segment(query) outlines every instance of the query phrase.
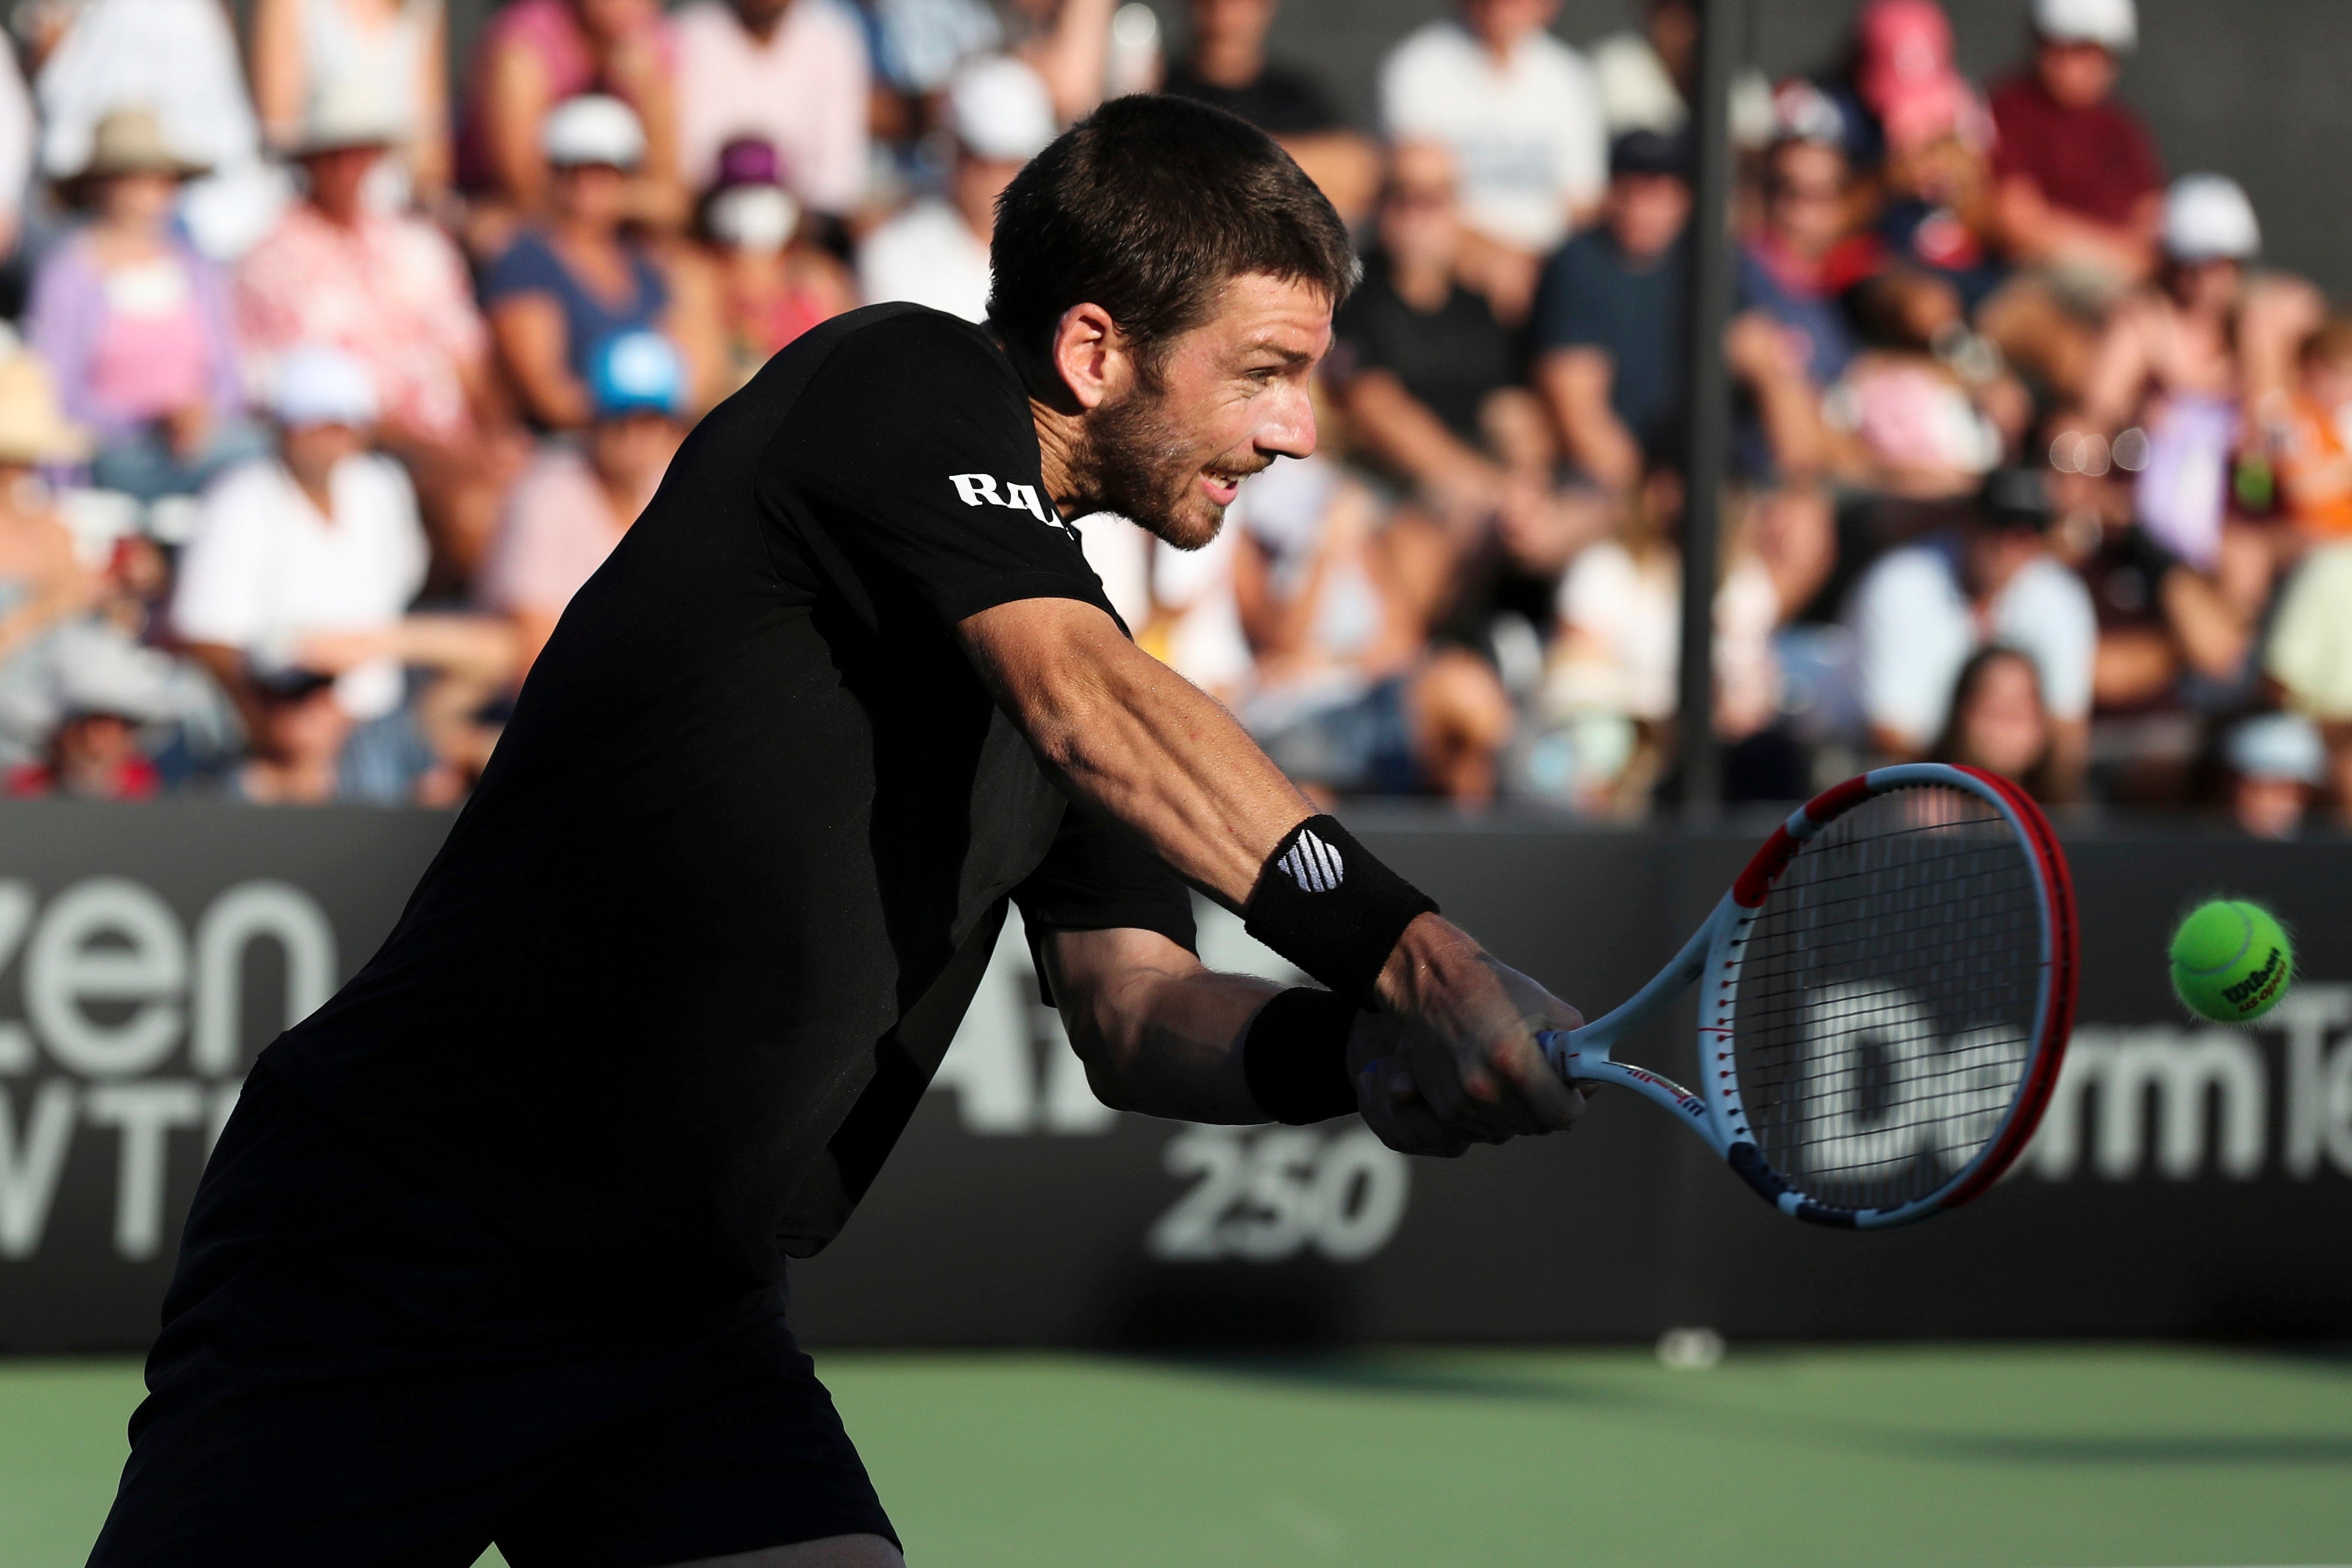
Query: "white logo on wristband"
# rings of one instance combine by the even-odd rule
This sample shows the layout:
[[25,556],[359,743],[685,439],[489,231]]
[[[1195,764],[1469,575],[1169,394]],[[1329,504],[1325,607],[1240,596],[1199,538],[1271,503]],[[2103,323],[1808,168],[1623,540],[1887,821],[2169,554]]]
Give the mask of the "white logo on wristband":
[[1302,829],[1289,850],[1276,862],[1307,893],[1325,892],[1336,889],[1344,879],[1346,866],[1339,851],[1308,830]]

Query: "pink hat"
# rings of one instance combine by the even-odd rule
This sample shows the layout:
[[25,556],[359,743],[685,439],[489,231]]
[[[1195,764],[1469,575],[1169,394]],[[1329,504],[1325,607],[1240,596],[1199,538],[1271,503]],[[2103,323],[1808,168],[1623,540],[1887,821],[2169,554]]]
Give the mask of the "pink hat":
[[1969,140],[1978,137],[1982,112],[1974,90],[1956,68],[1951,23],[1937,0],[1870,0],[1856,18],[1857,57],[1855,86],[1859,97],[1880,120],[1891,149],[1901,151],[1954,133]]

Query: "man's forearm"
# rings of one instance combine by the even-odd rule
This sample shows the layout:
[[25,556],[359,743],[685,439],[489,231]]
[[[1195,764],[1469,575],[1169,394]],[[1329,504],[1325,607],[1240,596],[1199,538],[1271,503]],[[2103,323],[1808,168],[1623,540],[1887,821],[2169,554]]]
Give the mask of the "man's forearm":
[[1315,808],[1218,703],[1129,642],[1100,610],[1074,600],[1023,600],[982,612],[961,623],[960,630],[982,674],[1037,750],[1082,796],[1139,833],[1180,874],[1237,910],[1247,901],[1267,857]]

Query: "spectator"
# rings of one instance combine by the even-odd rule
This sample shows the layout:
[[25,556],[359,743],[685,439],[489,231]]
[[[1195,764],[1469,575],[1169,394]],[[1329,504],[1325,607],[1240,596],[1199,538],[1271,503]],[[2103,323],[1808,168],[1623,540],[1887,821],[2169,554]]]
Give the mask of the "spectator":
[[89,164],[102,122],[130,105],[151,110],[162,142],[206,174],[183,195],[183,215],[197,247],[218,259],[233,259],[264,232],[284,197],[283,178],[262,164],[258,125],[247,91],[228,10],[215,0],[86,0],[46,10],[33,42],[34,89],[40,121],[40,170],[54,181],[70,181]]
[[712,291],[722,339],[725,371],[721,392],[730,392],[748,382],[773,354],[810,328],[860,303],[853,279],[838,258],[804,237],[802,207],[782,184],[775,150],[764,142],[745,138],[729,143],[719,155],[718,179],[700,203],[698,226],[702,244],[692,286]]
[[1380,177],[1379,155],[1369,141],[1348,127],[1322,85],[1307,71],[1268,61],[1264,42],[1278,6],[1277,0],[1192,0],[1192,52],[1170,69],[1162,90],[1229,110],[1274,136],[1318,185],[1341,216],[1354,224],[1367,215]]
[[1003,26],[1005,50],[1030,66],[1045,84],[1058,124],[1068,124],[1087,115],[1102,101],[1110,76],[1112,20],[1119,0],[997,0],[996,9]]
[[1459,648],[1432,650],[1428,645],[1427,597],[1413,541],[1381,513],[1371,490],[1328,459],[1311,457],[1254,478],[1237,506],[1234,581],[1241,623],[1256,658],[1256,679],[1236,712],[1273,759],[1302,784],[1326,794],[1434,793],[1465,805],[1485,801],[1496,793],[1496,760],[1513,722],[1509,702],[1487,663]]
[[[0,669],[0,754],[10,765],[9,785],[17,794],[145,795],[166,787],[226,753],[234,726],[218,689],[192,665],[152,644],[152,608],[168,587],[169,567],[160,546],[143,535],[116,537],[103,573],[84,574],[86,607],[56,623]],[[89,501],[86,496],[63,498],[68,506]]]
[[266,380],[273,358],[304,343],[322,343],[344,350],[368,366],[381,403],[380,439],[405,461],[421,489],[448,575],[462,576],[478,558],[514,460],[495,436],[510,421],[488,361],[488,341],[460,253],[438,226],[369,200],[371,179],[400,133],[398,117],[361,83],[327,83],[297,154],[305,176],[305,196],[237,266],[235,294],[242,338]]
[[96,800],[131,801],[154,799],[161,790],[161,773],[141,747],[140,733],[146,716],[128,700],[102,691],[74,693],[66,716],[54,731],[44,760],[11,766],[0,781],[0,788],[10,798],[63,797]]
[[2042,701],[2041,679],[2033,659],[2015,648],[1998,645],[1980,647],[1966,660],[1956,679],[1943,731],[1929,756],[1935,761],[1980,769],[2018,784],[2037,799],[2053,799],[2053,731],[2050,715]]
[[2265,713],[2243,720],[2230,730],[2222,749],[2229,779],[2231,814],[2240,828],[2252,837],[2274,839],[2293,838],[2300,832],[2327,773],[2326,748],[2309,720],[2294,713]]
[[[1546,720],[1574,733],[1577,753],[1569,799],[1586,814],[1610,816],[1638,810],[1664,770],[1678,700],[1682,565],[1679,533],[1685,490],[1672,461],[1654,461],[1621,513],[1616,534],[1580,552],[1560,583],[1556,605],[1558,631],[1538,709]],[[1780,538],[1759,504],[1734,510],[1722,546],[1722,579],[1715,599],[1717,735],[1737,752],[1727,783],[1738,798],[1781,798],[1804,792],[1802,782],[1756,781],[1755,773],[1787,773],[1786,766],[1757,767],[1771,742],[1756,744],[1777,719],[1782,679],[1772,633],[1811,594],[1819,577],[1789,575],[1767,548]]]
[[1464,279],[1487,295],[1504,319],[1517,322],[1530,306],[1538,263],[1598,205],[1606,181],[1607,147],[1596,84],[1583,57],[1545,30],[1558,11],[1558,0],[1460,0],[1455,17],[1428,23],[1400,43],[1381,65],[1379,87],[1381,127],[1390,141],[1428,141],[1450,149],[1461,172],[1464,216],[1472,237],[1460,265]]
[[598,352],[591,382],[595,415],[583,448],[551,444],[513,489],[478,590],[483,607],[507,617],[514,628],[519,676],[536,659],[572,595],[594,573],[652,498],[685,432],[679,417],[688,391],[685,368],[673,346],[655,333],[636,332],[608,341]]
[[997,198],[1021,167],[1057,134],[1053,108],[1044,80],[1028,65],[1006,56],[975,61],[959,73],[948,92],[948,118],[957,148],[946,201],[919,199],[867,237],[858,252],[858,280],[866,301],[910,300],[976,321],[985,320],[989,286],[989,250]]
[[1395,148],[1379,205],[1376,247],[1366,262],[1362,280],[1334,319],[1335,348],[1328,368],[1356,449],[1454,514],[1483,515],[1507,502],[1514,478],[1490,449],[1498,404],[1522,399],[1517,347],[1486,298],[1460,285],[1455,269],[1465,242],[1454,162],[1444,146],[1409,142]]
[[[2254,211],[2241,187],[2222,175],[2194,174],[2178,180],[2166,198],[2161,226],[2165,265],[2154,286],[2136,290],[2115,310],[2101,340],[2087,384],[2083,423],[2094,437],[2110,440],[2146,406],[2146,457],[2136,484],[2138,520],[2159,544],[2202,571],[2220,572],[2252,615],[2269,593],[2271,565],[2265,542],[2243,536],[2224,541],[2230,468],[2242,437],[2246,380],[2259,363],[2283,364],[2298,326],[2321,313],[2315,292],[2294,279],[2246,277],[2261,244]],[[2224,564],[2225,542],[2237,558]],[[2274,369],[2264,379],[2284,381]]]
[[[2241,677],[2254,642],[2254,618],[2231,605],[2213,579],[2187,564],[2134,522],[2129,476],[2118,469],[2103,478],[2068,477],[2074,498],[2068,526],[2054,536],[2090,594],[2099,626],[2094,683],[2095,709],[2103,715],[2161,714],[2182,706],[2236,705],[2242,698]],[[2168,764],[2189,760],[2174,741]]]
[[591,410],[586,385],[592,356],[606,339],[638,330],[667,330],[697,369],[696,386],[709,385],[716,375],[715,322],[699,322],[673,309],[672,289],[651,251],[623,234],[630,177],[645,155],[645,138],[635,113],[616,99],[593,95],[568,100],[549,116],[542,135],[543,154],[553,172],[550,218],[545,226],[526,229],[488,270],[482,286],[495,345],[530,419],[546,429],[571,429],[587,423]]
[[2053,730],[2053,787],[2058,798],[2070,798],[2084,766],[2097,624],[2086,589],[2044,547],[2048,500],[2039,475],[2009,470],[1994,475],[1972,521],[1959,531],[1889,552],[1863,574],[1849,605],[1864,710],[1873,746],[1885,754],[1910,759],[1926,754],[1947,723],[1958,677],[1973,651],[1990,642],[2014,647],[2033,660]]
[[76,559],[73,538],[60,519],[52,495],[36,476],[38,469],[72,462],[86,455],[87,440],[65,418],[49,377],[37,357],[20,351],[0,360],[0,666],[14,660],[58,622],[79,611],[91,599],[95,585]]
[[1758,310],[1780,323],[1797,350],[1806,376],[1816,388],[1830,386],[1842,375],[1858,347],[1838,296],[1845,279],[1832,269],[1832,258],[1849,233],[1850,166],[1838,143],[1806,134],[1785,135],[1767,153],[1761,221],[1741,247],[1737,268],[1740,308]]
[[395,626],[425,578],[427,547],[409,480],[395,462],[366,449],[379,404],[365,363],[337,349],[304,346],[279,357],[270,406],[278,430],[278,452],[231,470],[206,493],[201,520],[183,556],[171,619],[189,651],[223,686],[244,721],[257,756],[235,788],[249,799],[331,799],[341,785],[336,760],[355,727],[381,723],[398,715],[405,695],[402,665],[394,658],[377,657],[332,672],[305,645],[319,633],[383,630]]
[[2352,543],[2328,543],[2312,550],[2284,585],[2263,653],[2264,674],[2278,686],[2288,707],[2319,724],[2328,750],[2330,787],[2340,822],[2352,826]]
[[845,9],[820,0],[694,0],[673,18],[677,51],[677,128],[680,173],[688,188],[702,189],[719,179],[721,148],[739,138],[758,138],[772,145],[780,158],[782,181],[804,206],[831,216],[847,213],[863,196],[867,177],[868,57],[857,24]]
[[[630,110],[636,125],[636,153],[630,158],[617,205],[624,215],[656,225],[674,224],[683,217],[685,204],[677,179],[676,91],[677,42],[656,0],[512,0],[494,14],[474,52],[457,149],[459,183],[497,214],[535,216],[550,208],[555,162],[547,152],[546,128],[561,106],[588,95],[617,99]],[[494,252],[510,231],[510,222],[481,224],[476,248]]]
[[1997,132],[1994,158],[1998,222],[2011,259],[2049,272],[2063,298],[2100,307],[2154,268],[2164,173],[2153,140],[2137,115],[2113,99],[2121,58],[2137,42],[2135,0],[2034,0],[2031,68],[1994,89],[1990,105]]
[[23,235],[26,204],[30,195],[37,132],[32,99],[13,49],[0,58],[0,260],[15,256]]
[[2012,378],[1936,352],[1938,345],[1967,335],[1958,291],[1939,277],[1906,268],[1890,270],[1856,286],[1849,296],[1867,342],[1826,399],[1825,415],[1831,427],[1842,433],[1841,477],[1874,492],[1914,500],[1952,499],[1971,493],[2009,452],[2031,416],[2031,398]]
[[877,135],[887,120],[896,139],[912,132],[904,100],[924,100],[943,90],[957,70],[971,59],[1003,48],[1004,28],[988,0],[872,0],[859,8],[866,18],[873,71],[891,95],[877,114]]
[[[1954,289],[1963,311],[1971,317],[2009,278],[1994,241],[1989,125],[1969,110],[1973,100],[1957,100],[1945,90],[1929,87],[1924,105],[1891,109],[1887,146],[1880,174],[1883,201],[1864,243],[1868,269],[1900,267],[1930,274]],[[1969,343],[1967,350],[1982,359],[1982,350]]]
[[[1697,73],[1700,18],[1696,0],[1645,0],[1641,28],[1610,35],[1592,47],[1591,64],[1607,133],[1613,138],[1638,130],[1672,137],[1685,132],[1689,121],[1688,98]],[[1770,83],[1751,65],[1734,77],[1730,113],[1734,142],[1742,148],[1759,149],[1770,140],[1774,127]]]
[[258,450],[261,439],[242,418],[242,387],[224,279],[173,227],[173,205],[180,182],[201,167],[180,158],[166,143],[152,112],[124,108],[100,121],[86,164],[69,188],[74,205],[90,214],[89,222],[47,254],[36,275],[26,317],[30,343],[56,374],[67,413],[96,434],[93,480],[145,500],[194,492],[214,472]]
[[1688,267],[1686,231],[1691,206],[1688,142],[1650,131],[1634,131],[1614,141],[1602,223],[1571,240],[1546,263],[1532,322],[1537,377],[1570,461],[1595,483],[1620,494],[1632,491],[1647,458],[1676,440],[1685,416],[1685,337]]
[[387,195],[434,202],[448,188],[451,175],[447,95],[447,22],[445,0],[256,0],[250,17],[253,95],[264,134],[272,146],[285,151],[311,143],[317,124],[341,112],[336,101],[362,83],[383,99],[380,119],[395,158],[384,165]]
[[2277,475],[2286,516],[2311,540],[2352,539],[2352,317],[2337,316],[2307,333],[2298,350],[2296,383],[2271,397],[2263,425],[2266,449]]

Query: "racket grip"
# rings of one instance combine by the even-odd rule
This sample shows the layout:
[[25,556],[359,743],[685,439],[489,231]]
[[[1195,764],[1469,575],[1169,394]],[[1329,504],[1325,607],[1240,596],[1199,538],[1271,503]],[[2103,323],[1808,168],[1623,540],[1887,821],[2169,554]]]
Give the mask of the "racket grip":
[[1569,1030],[1550,1030],[1537,1033],[1537,1040],[1552,1069],[1564,1080],[1571,1080],[1574,1075],[1571,1069],[1578,1057],[1577,1037],[1580,1031]]

